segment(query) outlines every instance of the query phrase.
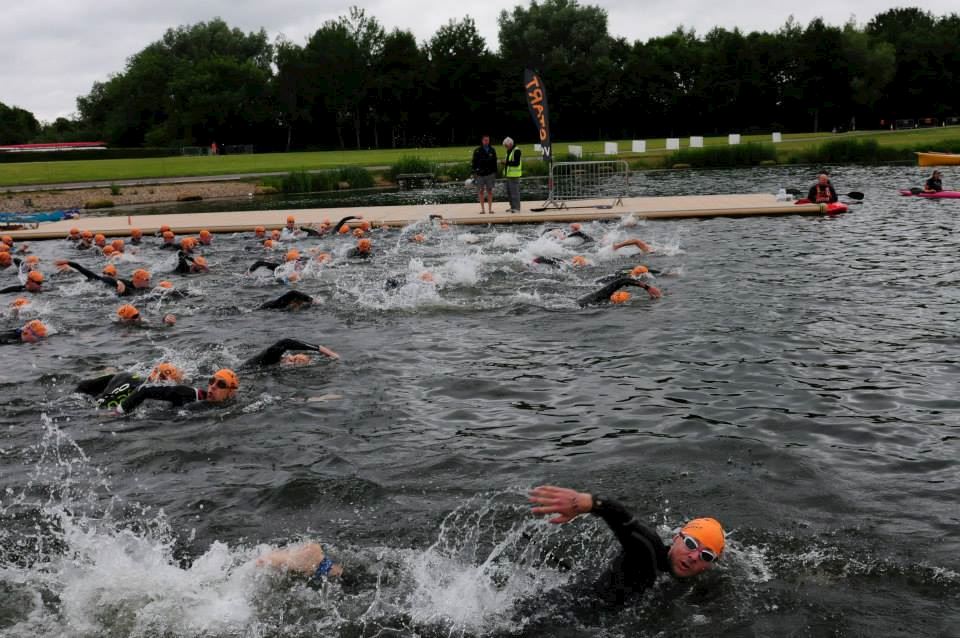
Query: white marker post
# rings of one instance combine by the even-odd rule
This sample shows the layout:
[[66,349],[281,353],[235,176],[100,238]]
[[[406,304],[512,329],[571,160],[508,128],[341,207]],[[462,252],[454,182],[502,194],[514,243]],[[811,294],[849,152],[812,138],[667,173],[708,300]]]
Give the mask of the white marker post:
[[631,148],[632,152],[637,153],[645,153],[646,149],[646,140],[633,140]]
[[617,142],[604,142],[604,151],[605,155],[618,155],[618,146]]
[[568,145],[568,152],[569,154],[578,158],[583,158],[583,150],[582,146],[578,145]]
[[772,143],[776,144],[782,142],[782,136],[781,132],[773,132],[772,135]]
[[680,138],[666,138],[666,150],[680,150]]
[[728,145],[739,145],[741,141],[741,134],[728,134]]
[[704,138],[701,136],[690,136],[689,146],[692,148],[703,148],[704,144]]

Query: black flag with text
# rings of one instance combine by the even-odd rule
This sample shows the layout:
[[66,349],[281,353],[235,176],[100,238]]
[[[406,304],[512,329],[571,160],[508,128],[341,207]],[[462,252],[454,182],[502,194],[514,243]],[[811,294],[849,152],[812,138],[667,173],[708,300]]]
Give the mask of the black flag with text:
[[526,98],[530,114],[538,130],[538,139],[545,159],[551,159],[551,136],[546,89],[542,79],[539,74],[529,69],[525,69],[524,77]]

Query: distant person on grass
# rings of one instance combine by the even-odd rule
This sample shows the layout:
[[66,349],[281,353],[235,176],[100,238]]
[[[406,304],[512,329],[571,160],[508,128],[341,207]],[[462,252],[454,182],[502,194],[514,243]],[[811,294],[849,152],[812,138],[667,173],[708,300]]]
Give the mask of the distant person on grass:
[[485,214],[484,199],[485,194],[490,214],[493,214],[493,189],[496,181],[497,169],[497,156],[495,148],[491,147],[489,135],[483,135],[481,145],[474,150],[472,160],[473,183],[477,186],[481,208],[480,214]]

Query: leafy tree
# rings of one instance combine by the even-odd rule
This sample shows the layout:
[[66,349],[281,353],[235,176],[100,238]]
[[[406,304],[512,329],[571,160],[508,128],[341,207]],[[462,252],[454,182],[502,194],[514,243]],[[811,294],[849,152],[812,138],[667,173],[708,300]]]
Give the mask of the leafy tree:
[[0,102],[0,144],[22,144],[27,143],[39,133],[40,129],[39,123],[31,112],[15,106],[11,107]]

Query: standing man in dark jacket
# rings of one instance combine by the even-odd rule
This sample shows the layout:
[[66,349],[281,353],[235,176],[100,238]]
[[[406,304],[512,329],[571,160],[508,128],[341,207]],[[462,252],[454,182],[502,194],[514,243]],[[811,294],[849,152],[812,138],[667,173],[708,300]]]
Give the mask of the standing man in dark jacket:
[[480,146],[474,150],[472,161],[473,182],[478,188],[479,200],[481,207],[480,214],[485,214],[484,205],[484,195],[486,192],[489,214],[493,214],[493,189],[496,181],[497,165],[497,157],[495,149],[490,144],[490,135],[483,135]]
[[506,212],[511,213],[520,212],[521,202],[520,202],[519,179],[522,175],[522,166],[521,153],[520,149],[516,147],[512,138],[506,137],[503,142],[506,152],[504,175],[506,179],[508,196],[510,203],[510,207]]

